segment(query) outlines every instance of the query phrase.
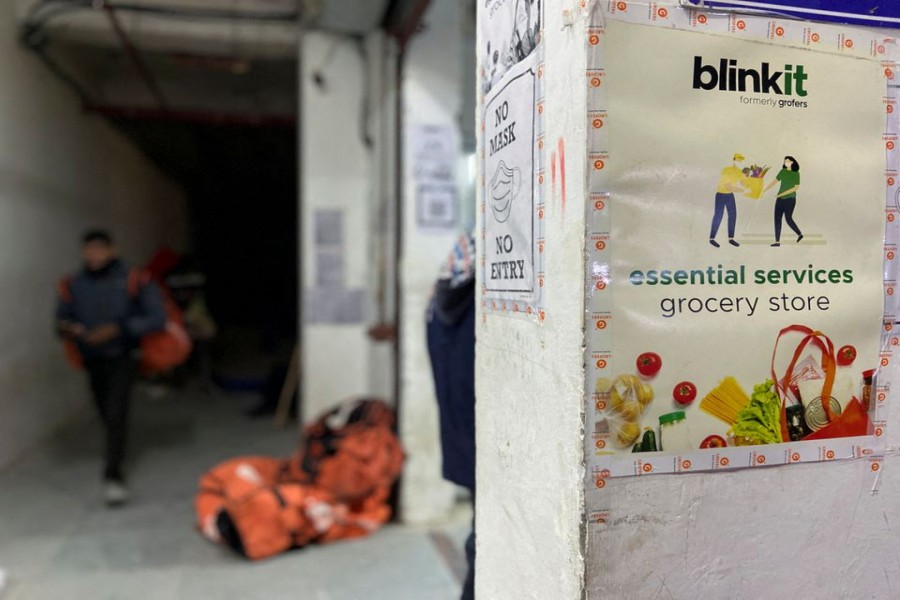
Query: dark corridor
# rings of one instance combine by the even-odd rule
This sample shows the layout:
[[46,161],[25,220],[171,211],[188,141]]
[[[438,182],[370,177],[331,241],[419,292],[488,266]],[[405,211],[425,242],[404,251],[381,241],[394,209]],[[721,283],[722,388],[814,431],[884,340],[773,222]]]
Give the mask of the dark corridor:
[[189,202],[192,241],[196,262],[207,278],[207,299],[210,310],[226,340],[240,335],[234,332],[251,332],[256,350],[266,355],[284,354],[284,347],[291,348],[297,335],[298,296],[297,135],[293,124],[256,126],[246,125],[133,121],[119,123],[139,144],[145,152],[185,189]]

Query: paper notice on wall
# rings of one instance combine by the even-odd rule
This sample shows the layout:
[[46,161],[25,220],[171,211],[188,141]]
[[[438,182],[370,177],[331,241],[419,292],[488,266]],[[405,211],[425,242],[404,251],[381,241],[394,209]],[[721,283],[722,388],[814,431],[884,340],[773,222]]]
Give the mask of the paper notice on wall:
[[459,202],[457,185],[450,183],[438,183],[424,182],[417,185],[416,196],[417,223],[423,228],[431,229],[454,230],[458,224],[458,210]]
[[496,86],[511,68],[532,54],[540,42],[543,0],[479,0],[484,2],[484,9],[480,14],[479,20],[482,30],[482,43],[484,47],[481,51],[482,92],[487,93]]
[[605,32],[604,83],[607,87],[608,157],[602,174],[610,196],[590,210],[605,213],[589,220],[593,225],[590,263],[602,276],[589,286],[588,344],[589,444],[594,472],[612,476],[772,465],[863,456],[872,445],[873,373],[883,362],[880,350],[884,305],[885,163],[885,80],[879,62],[669,29],[608,22]]
[[318,248],[327,247],[330,249],[339,248],[343,243],[343,211],[335,209],[319,209],[314,212],[314,229],[315,243]]
[[483,215],[484,237],[484,266],[482,284],[489,298],[517,300],[527,303],[533,302],[536,284],[535,271],[536,204],[539,196],[536,178],[536,166],[538,162],[536,138],[536,120],[537,60],[534,56],[515,67],[501,85],[496,87],[485,100],[484,113],[484,210]]
[[412,177],[415,183],[416,205],[416,223],[422,230],[453,231],[459,226],[459,198],[456,169],[459,155],[459,143],[457,130],[454,126],[431,124],[415,124],[409,128],[409,141],[411,152]]
[[305,289],[303,309],[304,321],[311,324],[356,324],[364,321],[366,294],[362,289],[350,289],[347,285],[346,260],[346,250],[344,240],[344,212],[339,209],[318,209],[313,212],[313,246],[314,286]]

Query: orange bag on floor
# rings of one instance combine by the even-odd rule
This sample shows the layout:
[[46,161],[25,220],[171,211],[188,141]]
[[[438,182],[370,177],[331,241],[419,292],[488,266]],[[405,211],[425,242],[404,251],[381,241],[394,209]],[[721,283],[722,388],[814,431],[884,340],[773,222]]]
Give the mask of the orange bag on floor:
[[199,483],[199,490],[195,499],[195,508],[198,528],[207,537],[213,541],[220,542],[220,535],[216,528],[216,520],[229,502],[238,500],[252,493],[261,487],[279,484],[286,465],[285,461],[268,457],[250,456],[223,462],[202,476]]
[[239,553],[252,560],[262,559],[313,543],[324,543],[361,537],[369,534],[385,523],[390,518],[390,510],[385,501],[388,492],[372,496],[354,504],[336,502],[330,494],[316,487],[302,484],[284,484],[261,487],[239,499],[229,501],[218,522],[225,542]]
[[383,402],[372,400],[347,402],[325,415],[305,429],[303,444],[295,457],[287,461],[261,457],[240,458],[221,464],[203,476],[195,503],[199,529],[212,541],[225,543],[249,559],[261,559],[297,547],[365,536],[390,520],[391,510],[388,503],[393,485],[399,476],[403,460],[402,448],[391,427],[394,421],[393,413]]
[[337,500],[350,502],[367,496],[380,487],[390,487],[400,474],[404,458],[402,448],[393,430],[394,414],[383,402],[375,400],[359,400],[347,403],[325,414],[305,429],[304,438],[298,458],[301,477],[334,495]]

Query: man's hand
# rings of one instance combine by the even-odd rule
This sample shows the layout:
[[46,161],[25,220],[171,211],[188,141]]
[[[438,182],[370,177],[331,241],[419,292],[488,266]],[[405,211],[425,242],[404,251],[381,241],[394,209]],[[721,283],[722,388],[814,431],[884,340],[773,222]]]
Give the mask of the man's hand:
[[86,344],[93,346],[99,346],[110,342],[121,336],[121,329],[117,324],[110,323],[98,327],[84,334],[83,338]]
[[59,321],[57,326],[60,334],[64,337],[72,339],[76,339],[81,337],[86,333],[86,329],[82,324],[68,321]]

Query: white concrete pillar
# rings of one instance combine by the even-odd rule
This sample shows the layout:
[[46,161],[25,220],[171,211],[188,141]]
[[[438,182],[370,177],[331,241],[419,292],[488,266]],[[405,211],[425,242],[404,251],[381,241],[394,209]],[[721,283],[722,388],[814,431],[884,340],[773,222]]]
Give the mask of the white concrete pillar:
[[[529,138],[541,156],[555,154],[564,166],[557,165],[555,187],[549,163],[536,165],[533,182],[538,195],[529,209],[544,240],[536,239],[535,303],[514,294],[502,309],[502,293],[486,295],[479,310],[476,334],[477,542],[476,597],[495,600],[524,598],[564,600],[580,598],[584,569],[582,550],[583,476],[582,419],[584,293],[583,289],[585,189],[585,18],[571,13],[564,19],[564,7],[575,7],[576,2],[550,2],[545,11],[543,45],[537,49],[537,87],[546,90],[542,103],[538,92],[534,118],[545,126],[543,136],[531,140],[523,118],[517,119],[516,136]],[[503,87],[507,81],[491,74],[494,69],[493,53],[510,47],[512,15],[501,22],[502,11],[511,11],[515,3],[479,2],[479,68],[482,79]],[[479,180],[489,186],[497,171],[483,171],[492,149],[482,129],[496,130],[493,114],[478,119],[481,134]],[[490,264],[498,258],[495,239],[479,239],[479,260],[485,260],[488,270],[479,272],[479,287],[490,284]],[[479,185],[479,225],[494,217],[486,189]],[[517,114],[525,114],[519,106],[521,91],[507,98]],[[519,168],[511,159],[503,158],[509,168]],[[523,185],[528,185],[531,173],[523,174]],[[494,231],[501,236],[505,230],[499,223]],[[490,29],[491,19],[499,25]]]
[[[385,200],[389,208],[394,202],[390,196],[394,165],[392,131],[383,122],[393,111],[390,81],[383,81],[383,68],[390,60],[390,43],[377,33],[359,43],[348,37],[322,32],[303,33],[300,46],[300,195],[303,316],[302,398],[303,418],[307,422],[347,398],[369,394],[393,401],[393,359],[389,344],[377,344],[368,337],[367,331],[379,317],[379,286],[387,286],[387,313],[392,314],[393,272],[387,272],[382,282],[379,272],[393,263],[391,220],[382,216]],[[390,251],[383,262],[380,257],[381,247]]]
[[[858,70],[872,70],[871,62],[897,43],[886,36],[782,20],[683,12],[678,2],[545,0],[542,45],[535,49],[539,91],[534,179],[538,195],[533,205],[536,232],[535,277],[542,283],[535,294],[493,291],[506,270],[492,270],[506,251],[496,238],[509,226],[504,201],[521,202],[517,165],[506,153],[509,122],[496,101],[500,89],[525,68],[503,62],[509,46],[502,29],[492,26],[503,12],[523,3],[488,0],[479,3],[479,69],[488,90],[479,101],[480,145],[479,231],[489,232],[479,245],[483,301],[479,307],[476,350],[477,426],[477,598],[501,599],[785,598],[894,598],[900,588],[900,569],[895,560],[900,544],[892,529],[900,516],[895,499],[900,490],[897,410],[876,425],[884,426],[883,462],[877,457],[725,472],[587,479],[584,442],[585,384],[585,213],[593,205],[590,170],[608,170],[610,158],[591,153],[601,149],[590,129],[615,125],[615,116],[600,116],[597,87],[616,93],[599,59],[605,19],[626,20],[670,32],[675,14],[680,25],[720,36],[696,34],[708,48],[729,35],[764,42],[786,36],[795,47],[823,40],[822,53],[856,54]],[[840,154],[840,135],[854,137],[852,122],[871,124],[872,110],[882,111],[870,85],[860,92],[859,113],[821,126],[835,128],[834,148],[822,144],[824,161]],[[646,127],[662,127],[668,113],[657,109],[668,88],[662,86],[647,107]],[[881,349],[881,385],[896,377],[896,357]],[[635,74],[650,60],[669,66],[663,45],[651,56],[636,51]],[[508,96],[510,114],[518,115],[517,138],[523,135],[521,107],[513,103],[528,92]],[[892,79],[898,65],[886,55],[879,69]],[[513,48],[522,40],[519,14],[508,19],[516,31]],[[673,403],[669,384],[656,390],[665,403]],[[679,104],[676,118],[692,117],[689,105]],[[897,107],[891,91],[886,93],[887,115]],[[888,186],[896,186],[896,165],[889,165]],[[897,144],[888,118],[887,150]],[[882,151],[878,134],[866,153]],[[871,192],[872,161],[867,161],[866,184]],[[888,222],[896,218],[896,205],[888,206]],[[698,129],[712,116],[697,114]],[[646,177],[669,178],[658,169]],[[879,190],[882,185],[880,169],[874,170]],[[638,128],[632,134],[654,138]],[[724,41],[721,56],[731,56]],[[641,178],[637,167],[629,175]]]

